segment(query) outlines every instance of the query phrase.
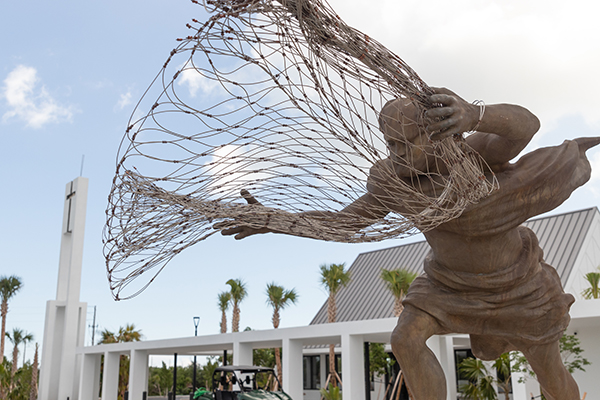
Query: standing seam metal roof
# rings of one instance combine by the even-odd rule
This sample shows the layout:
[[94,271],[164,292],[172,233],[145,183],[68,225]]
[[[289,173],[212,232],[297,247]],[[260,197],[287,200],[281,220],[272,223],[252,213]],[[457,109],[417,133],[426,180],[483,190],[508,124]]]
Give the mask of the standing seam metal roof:
[[[360,253],[350,268],[351,280],[348,286],[341,288],[336,296],[337,314],[336,321],[340,322],[386,318],[393,317],[394,296],[385,288],[383,280],[379,277],[381,269],[394,269],[403,268],[419,274],[423,273],[423,261],[430,248],[426,241],[412,243],[364,253]],[[595,214],[600,213],[597,207],[530,220],[523,224],[534,231],[544,252],[544,260],[556,269],[564,287],[568,279],[592,222]],[[327,302],[325,302],[310,324],[327,323]]]

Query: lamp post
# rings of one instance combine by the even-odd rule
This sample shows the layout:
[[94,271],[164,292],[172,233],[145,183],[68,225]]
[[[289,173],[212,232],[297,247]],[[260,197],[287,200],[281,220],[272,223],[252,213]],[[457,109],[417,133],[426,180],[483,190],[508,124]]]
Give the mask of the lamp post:
[[[196,367],[197,369],[196,362],[196,355],[194,355],[193,378],[193,384],[192,397],[195,393],[196,389]],[[195,336],[197,336],[197,331],[200,319],[201,318],[197,316],[193,317],[193,318],[195,329]]]

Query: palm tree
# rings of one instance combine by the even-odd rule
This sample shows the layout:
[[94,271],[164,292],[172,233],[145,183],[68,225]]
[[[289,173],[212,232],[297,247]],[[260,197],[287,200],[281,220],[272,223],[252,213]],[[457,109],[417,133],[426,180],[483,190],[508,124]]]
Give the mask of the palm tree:
[[[275,329],[279,328],[280,320],[280,312],[291,303],[296,303],[297,295],[295,289],[287,290],[282,287],[277,285],[273,282],[268,284],[266,289],[267,299],[267,304],[273,307],[273,311],[272,322]],[[275,358],[279,380],[281,384],[283,382],[280,350],[277,346],[275,349]]]
[[509,400],[509,395],[511,387],[511,365],[509,353],[504,353],[492,363],[495,373],[491,373],[481,360],[470,357],[466,358],[458,364],[459,371],[463,377],[469,380],[469,383],[461,385],[460,390],[466,400],[494,400],[498,398],[494,388],[494,384],[503,391],[505,400]]
[[6,333],[6,335],[13,344],[12,361],[11,376],[10,374],[11,379],[10,392],[14,389],[16,384],[15,375],[17,371],[18,355],[18,346],[26,340],[32,340],[33,338],[32,334],[27,334],[21,329],[14,328],[12,333]]
[[34,339],[34,338],[33,334],[29,333],[24,335],[22,342],[24,346],[23,361],[23,365],[25,365],[25,361],[26,359],[25,357],[26,353],[26,349],[27,343],[33,341]]
[[493,385],[494,379],[483,362],[481,360],[469,357],[461,361],[458,365],[459,372],[470,382],[462,385],[459,389],[466,400],[497,400],[497,395]]
[[100,332],[101,340],[97,343],[99,344],[108,344],[117,343],[117,336],[115,333],[106,329]]
[[8,302],[22,287],[22,282],[20,278],[14,275],[9,277],[5,276],[0,277],[0,296],[1,300],[0,309],[1,321],[0,344],[0,363],[4,356],[5,344],[6,322],[6,318],[8,311]]
[[247,295],[246,284],[239,279],[230,279],[225,283],[231,286],[230,292],[233,304],[232,317],[232,332],[239,332],[240,312],[239,305]]
[[231,299],[231,292],[221,292],[218,296],[218,305],[221,312],[221,316],[220,333],[227,333],[227,318],[226,311],[228,310]]
[[587,288],[582,292],[582,296],[586,299],[596,299],[600,298],[600,272],[590,272],[585,275],[585,278],[591,286]]
[[[350,280],[350,272],[345,270],[345,263],[340,264],[332,264],[328,265],[324,264],[320,266],[321,274],[321,282],[327,289],[329,293],[327,304],[328,316],[328,323],[332,323],[336,321],[337,308],[335,301],[335,296],[341,287],[346,287]],[[330,377],[333,387],[337,386],[335,370],[335,344],[330,344],[329,349],[329,365]]]
[[402,269],[390,270],[382,269],[380,275],[381,279],[385,281],[387,287],[393,295],[395,299],[394,306],[394,314],[397,318],[401,313],[403,309],[402,301],[409,287],[417,276],[417,273],[412,273],[406,270]]
[[117,338],[117,342],[128,342],[141,341],[142,335],[140,330],[136,330],[134,324],[126,324],[125,328],[121,327],[120,326]]
[[[141,341],[143,336],[140,330],[136,330],[134,324],[126,324],[125,327],[120,327],[117,334],[106,329],[100,332],[101,338],[98,344],[105,344],[127,342]],[[129,357],[121,354],[119,362],[119,373],[118,396],[119,400],[123,400],[126,389],[127,390],[129,378]]]

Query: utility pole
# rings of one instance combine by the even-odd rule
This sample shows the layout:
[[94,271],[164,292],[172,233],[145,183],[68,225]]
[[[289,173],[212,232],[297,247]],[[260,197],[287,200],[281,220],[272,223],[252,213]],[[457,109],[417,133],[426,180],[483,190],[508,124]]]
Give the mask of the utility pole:
[[[193,378],[193,384],[192,382],[193,387],[192,394],[195,394],[196,388],[196,367],[197,369],[196,362],[196,355],[194,355]],[[193,318],[195,329],[195,337],[197,337],[197,331],[200,319],[201,318],[197,316]]]
[[92,325],[87,326],[91,328],[92,328],[91,337],[91,345],[94,346],[95,344],[95,332],[97,329],[98,325],[96,325],[96,306],[94,306],[93,321]]

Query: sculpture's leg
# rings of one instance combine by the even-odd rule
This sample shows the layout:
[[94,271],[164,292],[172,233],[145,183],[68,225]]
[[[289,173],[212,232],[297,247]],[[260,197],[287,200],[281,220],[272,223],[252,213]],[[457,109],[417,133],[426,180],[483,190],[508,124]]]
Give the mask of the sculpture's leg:
[[560,354],[558,341],[549,344],[532,346],[532,347],[523,352],[533,370],[536,374],[541,387],[547,400],[580,400],[580,396],[578,387],[572,376],[566,369],[563,364]]
[[429,315],[407,304],[399,318],[398,323],[392,335],[392,348],[404,375],[408,387],[414,400],[446,400],[446,386],[444,373],[435,355],[426,345],[426,340],[434,334],[441,332],[441,328],[435,319]]

